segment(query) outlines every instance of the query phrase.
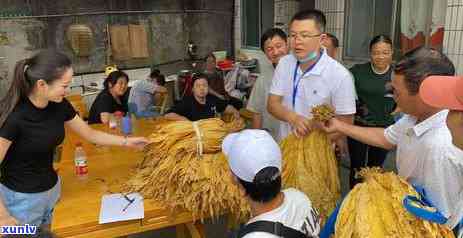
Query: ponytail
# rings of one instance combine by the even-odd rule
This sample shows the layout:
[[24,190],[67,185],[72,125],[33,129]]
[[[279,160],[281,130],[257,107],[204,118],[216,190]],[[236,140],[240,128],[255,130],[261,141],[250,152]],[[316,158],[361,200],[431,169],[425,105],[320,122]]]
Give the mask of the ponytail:
[[13,78],[9,89],[4,98],[0,102],[0,108],[2,109],[0,115],[0,127],[2,127],[8,116],[13,110],[23,95],[28,95],[31,90],[31,85],[27,81],[27,77],[26,75],[29,68],[28,63],[29,59],[25,59],[17,62],[15,66]]
[[0,101],[0,128],[3,126],[9,115],[14,109],[20,100],[29,96],[38,80],[43,80],[48,84],[61,77],[67,69],[71,67],[71,62],[69,58],[62,53],[52,50],[43,50],[31,58],[18,61],[15,66],[13,78],[9,89],[5,96]]

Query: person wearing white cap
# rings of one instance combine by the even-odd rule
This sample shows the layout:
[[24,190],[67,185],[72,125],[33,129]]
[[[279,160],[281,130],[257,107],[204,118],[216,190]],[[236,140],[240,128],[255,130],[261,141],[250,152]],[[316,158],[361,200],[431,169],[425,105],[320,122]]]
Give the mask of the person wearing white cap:
[[248,129],[237,133],[233,133],[224,138],[222,149],[227,158],[232,173],[237,184],[244,193],[250,204],[252,217],[245,227],[239,230],[238,237],[253,238],[296,237],[318,237],[320,229],[320,224],[319,213],[313,208],[310,200],[305,194],[293,188],[289,188],[281,191],[281,152],[278,145],[269,133],[263,130],[253,129]]

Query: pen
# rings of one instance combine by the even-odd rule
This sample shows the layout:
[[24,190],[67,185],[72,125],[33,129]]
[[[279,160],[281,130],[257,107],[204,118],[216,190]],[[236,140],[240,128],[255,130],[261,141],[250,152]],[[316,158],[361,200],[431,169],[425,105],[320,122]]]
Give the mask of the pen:
[[130,199],[125,193],[123,196],[128,202],[128,203],[122,210],[122,212],[125,212],[130,205],[135,201],[135,198]]

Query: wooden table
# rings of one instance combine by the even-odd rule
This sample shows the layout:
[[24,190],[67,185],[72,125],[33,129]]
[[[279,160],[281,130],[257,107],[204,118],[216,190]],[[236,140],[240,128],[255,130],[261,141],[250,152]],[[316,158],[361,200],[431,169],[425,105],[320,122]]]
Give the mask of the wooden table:
[[[99,147],[83,142],[84,149],[87,154],[89,173],[88,178],[79,180],[74,173],[73,154],[75,142],[82,141],[78,136],[72,133],[67,133],[61,159],[57,167],[62,183],[62,192],[60,200],[55,208],[52,224],[52,231],[60,237],[90,237],[95,238],[124,236],[130,234],[172,226],[177,226],[177,236],[183,236],[187,229],[193,238],[204,237],[204,230],[202,224],[194,222],[191,214],[184,212],[179,213],[172,217],[165,207],[149,199],[144,200],[145,215],[144,219],[104,224],[98,224],[102,194],[120,192],[121,186],[128,178],[142,159],[142,152],[131,149],[115,147]],[[134,135],[146,135],[150,133],[154,125],[154,121],[144,120],[136,120],[134,128]],[[95,125],[96,129],[111,131],[101,125]]]

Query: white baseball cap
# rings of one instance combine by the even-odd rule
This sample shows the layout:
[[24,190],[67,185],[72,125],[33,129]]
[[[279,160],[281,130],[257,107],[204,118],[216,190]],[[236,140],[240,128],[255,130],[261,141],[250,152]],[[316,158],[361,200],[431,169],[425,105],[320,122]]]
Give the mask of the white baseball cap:
[[252,183],[257,173],[264,168],[269,167],[277,167],[281,172],[281,151],[278,145],[269,133],[264,130],[252,129],[247,129],[240,132],[227,135],[222,144],[222,151],[227,156],[229,165],[234,175],[245,181]]

